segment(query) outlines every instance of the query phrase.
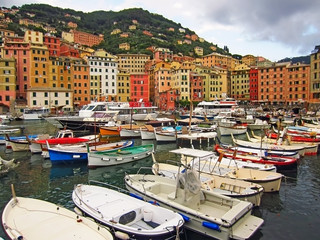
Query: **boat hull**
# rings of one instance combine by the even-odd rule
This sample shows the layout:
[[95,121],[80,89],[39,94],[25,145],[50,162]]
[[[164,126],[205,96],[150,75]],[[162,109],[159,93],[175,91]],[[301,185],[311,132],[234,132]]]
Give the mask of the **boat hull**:
[[123,138],[137,138],[141,137],[140,129],[126,129],[122,128],[120,131],[120,137]]
[[142,130],[140,130],[141,135],[141,139],[144,140],[152,140],[156,139],[154,131]]
[[247,127],[245,126],[233,126],[229,127],[225,126],[219,126],[218,125],[217,130],[220,134],[222,136],[230,136],[231,134],[235,135],[239,135],[244,134],[247,132]]
[[99,129],[100,135],[105,136],[120,136],[120,128],[118,127],[105,127],[101,126]]
[[16,141],[14,140],[6,140],[6,144],[11,147],[12,151],[17,152],[25,151],[29,151],[29,144],[27,140]]
[[66,163],[71,162],[69,163],[78,162],[86,162],[88,159],[88,153],[86,152],[63,152],[50,149],[48,149],[49,155],[49,157],[52,163],[57,164],[62,163]]
[[175,132],[171,133],[170,131],[170,133],[160,132],[155,131],[155,137],[157,142],[175,142],[177,139],[176,133]]
[[91,168],[101,167],[122,164],[139,160],[150,156],[152,152],[153,154],[154,148],[153,144],[147,144],[149,145],[144,145],[133,147],[129,147],[122,150],[113,151],[105,152],[90,152],[88,155],[88,167]]
[[52,147],[48,147],[49,156],[52,163],[56,163],[79,162],[83,162],[88,161],[88,151],[100,151],[106,153],[110,151],[118,151],[124,148],[132,146],[135,143],[132,141],[121,141],[119,142],[109,143],[97,145],[87,146],[83,144],[79,145],[78,144],[74,145],[64,146]]

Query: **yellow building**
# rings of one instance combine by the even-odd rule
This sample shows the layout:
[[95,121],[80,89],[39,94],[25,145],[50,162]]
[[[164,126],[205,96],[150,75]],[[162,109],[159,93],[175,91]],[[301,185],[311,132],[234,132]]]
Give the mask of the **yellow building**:
[[145,54],[117,54],[118,60],[118,69],[124,70],[128,72],[129,73],[136,74],[140,73],[142,74],[146,72],[145,65],[148,60],[150,60],[150,56]]
[[25,32],[24,39],[27,42],[29,42],[33,44],[39,44],[43,45],[43,33],[41,32],[29,30],[28,30]]
[[195,54],[199,56],[203,56],[203,48],[202,47],[198,47],[198,46],[194,48],[194,50]]
[[125,70],[119,70],[117,76],[117,97],[116,101],[121,102],[129,102],[130,100],[131,93],[130,90],[130,74]]
[[122,43],[120,44],[119,45],[119,49],[126,50],[130,50],[130,44],[128,43]]
[[251,55],[246,55],[242,57],[242,63],[246,64],[248,66],[257,66],[257,60],[255,56]]
[[240,65],[240,60],[231,57],[231,56],[219,54],[219,53],[214,52],[210,54],[202,57],[202,65],[209,67],[213,67],[216,66],[224,68],[230,70],[230,69],[234,69],[236,66]]
[[249,84],[249,78],[250,66],[249,68],[246,64],[242,64],[240,65],[235,67],[231,72],[231,96],[229,96],[238,100],[247,101],[251,100],[250,99]]
[[70,42],[68,43],[73,43],[74,41],[74,34],[71,32],[62,32],[62,40],[65,41]]
[[121,33],[121,30],[119,29],[115,29],[109,34],[114,35]]
[[200,75],[201,75],[202,79],[203,89],[202,87],[203,100],[206,101],[213,101],[219,99],[221,99],[223,95],[227,94],[227,72],[225,69],[219,68],[218,67],[212,68],[201,66],[197,66],[192,70]]
[[172,79],[171,84],[172,89],[177,90],[180,94],[180,99],[178,100],[185,101],[190,101],[190,71],[191,73],[193,67],[191,63],[186,61],[180,64],[174,64],[174,62],[171,66],[171,75]]
[[316,46],[314,50],[312,52],[310,56],[310,102],[315,103],[320,103],[320,46]]
[[13,109],[13,104],[16,98],[16,62],[15,58],[11,57],[13,58],[3,59],[5,58],[0,58],[0,70],[1,68],[0,77],[0,114],[2,114],[8,112]]

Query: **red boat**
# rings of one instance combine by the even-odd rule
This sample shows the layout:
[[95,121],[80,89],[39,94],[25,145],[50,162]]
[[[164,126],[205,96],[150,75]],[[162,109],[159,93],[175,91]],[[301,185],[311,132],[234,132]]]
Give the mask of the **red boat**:
[[[303,136],[294,136],[288,135],[290,136],[287,136],[290,141],[297,142],[309,142],[320,143],[320,138],[309,137]],[[276,139],[278,138],[278,134],[276,133],[269,133],[268,136],[269,138]]]
[[250,161],[256,163],[267,164],[271,164],[277,167],[277,170],[291,169],[296,168],[297,164],[297,158],[272,155],[264,156],[259,156],[255,153],[242,151],[238,151],[237,147],[232,146],[226,147],[222,147],[221,145],[217,144],[216,144],[214,148],[219,154],[223,154],[224,157],[226,157],[238,160],[246,161]]
[[31,152],[34,153],[40,153],[44,151],[47,151],[47,141],[52,147],[52,145],[56,145],[60,144],[61,145],[69,144],[89,143],[95,140],[96,140],[97,136],[96,135],[92,135],[80,137],[74,137],[73,132],[70,130],[60,130],[55,137],[44,136],[40,138],[40,137],[37,139],[29,140],[29,147]]

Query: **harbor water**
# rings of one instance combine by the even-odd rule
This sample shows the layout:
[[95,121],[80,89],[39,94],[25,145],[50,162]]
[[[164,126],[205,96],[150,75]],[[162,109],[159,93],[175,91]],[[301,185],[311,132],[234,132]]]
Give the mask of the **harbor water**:
[[[14,184],[16,196],[36,198],[49,201],[68,208],[72,210],[74,205],[71,199],[71,194],[75,185],[81,183],[86,183],[90,180],[105,182],[109,184],[124,188],[124,182],[123,180],[125,173],[135,173],[142,167],[151,167],[152,163],[151,157],[135,162],[127,164],[109,167],[105,167],[94,169],[88,169],[85,163],[78,164],[58,165],[52,165],[50,160],[44,160],[40,154],[32,154],[29,152],[11,152],[6,150],[5,146],[0,145],[0,156],[5,159],[10,159],[15,158],[21,163],[16,169],[0,179],[0,208],[2,210],[11,197],[11,190],[10,185]],[[253,214],[264,219],[264,223],[258,232],[254,235],[253,239],[275,239],[280,240],[319,239],[320,231],[320,206],[319,202],[320,194],[320,155],[315,156],[305,156],[300,160],[296,170],[285,171],[281,172],[284,176],[279,193],[263,193],[262,202],[260,207],[254,208]],[[48,133],[53,136],[57,130],[55,126],[44,120],[39,121],[16,121],[9,123],[11,125],[23,127],[24,134],[31,134]],[[175,143],[158,144],[152,141],[143,141],[139,139],[135,139],[135,145],[150,143],[154,143],[156,151],[155,156],[158,161],[163,162],[169,159],[174,159],[175,155],[168,152],[181,146],[190,147],[190,142],[186,141]],[[200,144],[194,141],[194,147],[212,151],[215,142],[211,140],[210,142],[204,141]],[[183,238],[188,239],[209,239],[191,232],[187,232]],[[0,230],[0,237],[7,239],[2,228]],[[231,141],[226,136],[221,140],[225,142]]]

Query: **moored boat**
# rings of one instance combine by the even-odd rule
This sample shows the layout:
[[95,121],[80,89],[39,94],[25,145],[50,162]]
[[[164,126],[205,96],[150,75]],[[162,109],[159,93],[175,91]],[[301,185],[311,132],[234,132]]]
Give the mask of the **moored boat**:
[[73,201],[77,207],[87,215],[93,218],[97,221],[109,227],[113,231],[115,236],[124,236],[128,239],[149,240],[176,239],[178,234],[182,231],[182,227],[184,223],[183,217],[175,212],[152,203],[141,200],[124,193],[123,189],[114,190],[110,188],[110,186],[105,184],[100,186],[91,184],[90,181],[90,185],[78,184],[74,189],[72,195]]
[[249,148],[258,149],[270,150],[276,152],[276,151],[283,152],[297,152],[302,156],[304,156],[305,152],[305,148],[300,146],[281,145],[268,143],[262,142],[253,142],[237,139],[236,140],[232,134],[231,135],[233,143],[237,146]]
[[6,136],[6,143],[7,147],[11,148],[13,152],[29,151],[29,144],[28,140],[24,138],[25,139],[11,139],[11,138],[7,133]]
[[12,198],[5,206],[2,213],[2,223],[4,231],[11,240],[24,239],[28,239],[39,240],[43,239],[52,240],[68,240],[72,239],[77,240],[85,239],[106,240],[112,240],[113,236],[107,228],[87,218],[80,216],[74,212],[63,207],[43,200],[21,197],[16,197],[14,193]]
[[140,131],[141,139],[144,140],[151,140],[156,139],[154,131],[154,127],[151,125],[144,125],[144,127],[140,127]]
[[[217,156],[211,151],[200,150],[196,149],[181,148],[179,149],[171,150],[170,152],[181,154],[185,154],[189,152],[194,154],[205,155],[205,153],[207,157],[202,159],[198,158],[194,158],[187,160],[188,164],[194,169],[198,169],[199,172],[204,173],[232,178],[233,179],[238,179],[251,182],[256,183],[260,185],[264,188],[264,192],[279,192],[283,175],[277,172],[265,171],[260,170],[251,168],[240,167],[232,168],[226,165],[222,165],[219,160],[223,158],[223,155]],[[261,165],[264,166],[269,166],[267,165]]]
[[97,151],[104,152],[113,151],[117,151],[124,148],[132,146],[134,142],[131,140],[129,141],[124,141],[108,143],[93,143],[92,145],[82,144],[62,145],[58,145],[54,147],[50,147],[49,142],[47,148],[49,153],[49,157],[52,163],[60,163],[88,161],[88,150],[93,152]]
[[218,125],[217,130],[218,134],[219,132],[221,136],[228,136],[232,134],[234,135],[238,135],[245,134],[247,131],[247,127],[246,125],[242,125],[224,126]]
[[103,136],[120,136],[120,126],[100,126],[99,129],[100,135]]
[[292,169],[296,168],[297,166],[297,158],[292,157],[288,157],[268,154],[267,156],[260,156],[249,151],[242,151],[237,149],[239,148],[232,146],[223,146],[216,144],[214,148],[219,154],[223,154],[224,157],[227,157],[238,160],[264,164],[271,164],[277,167],[277,170]]
[[151,155],[154,151],[154,145],[152,144],[146,144],[144,145],[127,147],[126,149],[112,150],[107,152],[99,151],[90,151],[88,154],[88,167],[91,168],[99,167],[116,165],[130,162],[139,160],[147,157]]
[[[130,174],[125,176],[125,183],[127,188],[130,192],[139,196],[147,200],[155,201],[168,208],[177,211],[185,217],[185,228],[190,229],[198,233],[217,239],[247,239],[255,233],[263,223],[263,219],[251,215],[252,203],[221,195],[201,188],[201,183],[196,173],[189,168],[182,172],[179,171],[179,175],[176,180],[160,176],[148,174]],[[190,156],[200,158],[206,157],[208,155],[198,155],[197,152],[189,152],[186,156]]]
[[158,127],[154,128],[154,132],[155,136],[157,142],[175,142],[177,139],[177,134],[180,133],[181,133],[182,127],[180,126],[171,127],[167,126],[169,127]]
[[[261,198],[263,194],[263,187],[258,184],[230,178],[218,176],[214,176],[204,173],[200,173],[201,185],[203,189],[227,196],[237,198],[241,200],[252,202],[251,203],[256,206],[259,206],[261,202]],[[154,174],[171,178],[176,179],[180,170],[180,167],[170,164],[154,162],[152,169]],[[196,171],[198,169],[193,169]]]

